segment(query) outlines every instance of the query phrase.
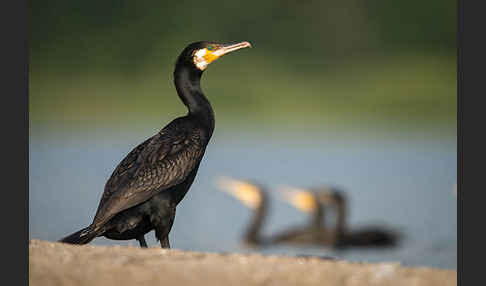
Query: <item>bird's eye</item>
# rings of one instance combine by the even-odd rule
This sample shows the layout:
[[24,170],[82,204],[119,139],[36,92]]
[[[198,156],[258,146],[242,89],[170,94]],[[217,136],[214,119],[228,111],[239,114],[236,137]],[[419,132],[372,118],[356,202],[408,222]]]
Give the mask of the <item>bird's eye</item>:
[[207,46],[207,48],[209,51],[213,50],[213,46],[209,45],[211,46]]

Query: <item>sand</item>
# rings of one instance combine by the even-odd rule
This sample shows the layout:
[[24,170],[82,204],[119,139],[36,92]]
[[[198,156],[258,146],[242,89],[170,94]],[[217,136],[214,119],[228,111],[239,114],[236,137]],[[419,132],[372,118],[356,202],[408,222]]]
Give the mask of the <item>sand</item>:
[[306,257],[274,256],[231,254],[205,253],[153,247],[148,249],[125,246],[98,246],[90,245],[80,246],[36,240],[31,240],[29,244],[29,286],[81,285],[92,286],[101,285],[106,286],[137,285],[251,285],[339,285],[348,286],[385,285],[408,286],[435,285],[440,286],[457,285],[457,272],[453,270],[446,270],[427,268],[404,267],[397,263],[361,263]]

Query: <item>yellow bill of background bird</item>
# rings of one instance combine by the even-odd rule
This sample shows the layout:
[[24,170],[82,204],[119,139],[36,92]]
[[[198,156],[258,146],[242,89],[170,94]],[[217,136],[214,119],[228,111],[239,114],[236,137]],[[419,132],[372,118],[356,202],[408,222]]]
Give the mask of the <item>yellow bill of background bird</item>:
[[304,212],[311,212],[318,208],[318,203],[313,193],[307,190],[298,188],[285,186],[278,189],[283,195],[284,200],[288,202],[295,207],[300,210]]
[[233,179],[228,177],[221,177],[216,180],[216,185],[222,190],[229,193],[235,197],[248,207],[251,208],[256,208],[260,205],[262,200],[260,188],[255,185],[245,181]]

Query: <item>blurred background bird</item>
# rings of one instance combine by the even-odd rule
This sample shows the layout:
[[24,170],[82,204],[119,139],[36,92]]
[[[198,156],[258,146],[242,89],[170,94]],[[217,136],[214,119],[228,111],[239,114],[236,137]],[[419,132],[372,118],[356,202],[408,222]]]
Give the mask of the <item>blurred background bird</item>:
[[316,216],[312,217],[313,222],[320,227],[314,227],[314,223],[308,226],[287,228],[272,234],[263,234],[263,229],[264,223],[268,223],[267,220],[270,203],[268,191],[264,185],[254,182],[246,180],[239,180],[227,177],[222,177],[217,180],[217,185],[219,189],[228,193],[246,206],[253,213],[249,223],[245,226],[246,230],[243,234],[242,242],[251,247],[266,247],[279,244],[308,244],[312,243],[331,244],[334,240],[332,236],[335,233],[325,230],[321,225],[321,205],[316,205],[311,207],[306,204],[313,204],[317,201],[311,201],[301,197],[297,199],[299,207],[304,207],[316,212]]
[[[380,227],[363,227],[357,230],[349,230],[346,222],[347,203],[343,192],[332,188],[321,188],[315,191],[292,188],[280,189],[286,201],[298,209],[309,214],[309,220],[306,224],[286,228],[270,235],[263,235],[262,230],[267,218],[270,205],[268,191],[263,185],[249,181],[238,180],[227,177],[222,177],[217,180],[218,188],[228,193],[237,199],[253,212],[252,218],[246,226],[246,230],[243,235],[243,242],[249,246],[262,247],[279,244],[308,245],[320,245],[325,247],[342,249],[350,247],[376,247],[393,246],[397,242],[398,234]],[[336,212],[336,219],[334,224],[327,222],[327,214]]]
[[[322,244],[341,249],[352,247],[386,247],[395,246],[399,239],[399,233],[381,226],[363,226],[357,229],[349,228],[348,218],[349,204],[344,192],[336,188],[330,187],[322,187],[314,189],[306,189],[286,187],[279,190],[283,193],[284,200],[301,211],[309,214],[310,218],[308,227],[326,233],[331,233],[332,240],[322,238],[319,234],[319,231],[315,231],[316,235],[312,236],[310,241],[317,244]],[[326,222],[326,215],[334,211],[335,223],[329,226],[329,222]]]

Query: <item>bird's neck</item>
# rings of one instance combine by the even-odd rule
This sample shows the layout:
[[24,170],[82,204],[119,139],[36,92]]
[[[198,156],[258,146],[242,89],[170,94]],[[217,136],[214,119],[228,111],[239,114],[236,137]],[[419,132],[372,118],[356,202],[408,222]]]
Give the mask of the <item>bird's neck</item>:
[[347,217],[347,211],[346,207],[343,203],[339,203],[337,207],[337,219],[336,228],[338,232],[338,233],[343,234],[347,232],[347,223],[346,225]]
[[266,203],[267,203],[265,199],[262,199],[262,203],[257,207],[254,213],[250,223],[246,232],[245,239],[247,243],[261,245],[259,244],[264,244],[263,238],[261,237],[261,233],[262,225],[263,225],[266,214]]
[[182,65],[177,65],[174,74],[174,81],[177,92],[181,100],[188,109],[189,115],[196,118],[212,132],[214,129],[214,112],[208,100],[204,95],[200,86],[200,80],[202,75],[202,71]]
[[324,208],[319,204],[316,209],[315,209],[313,214],[311,217],[311,226],[315,227],[316,228],[325,228],[325,219],[324,214],[325,216]]

